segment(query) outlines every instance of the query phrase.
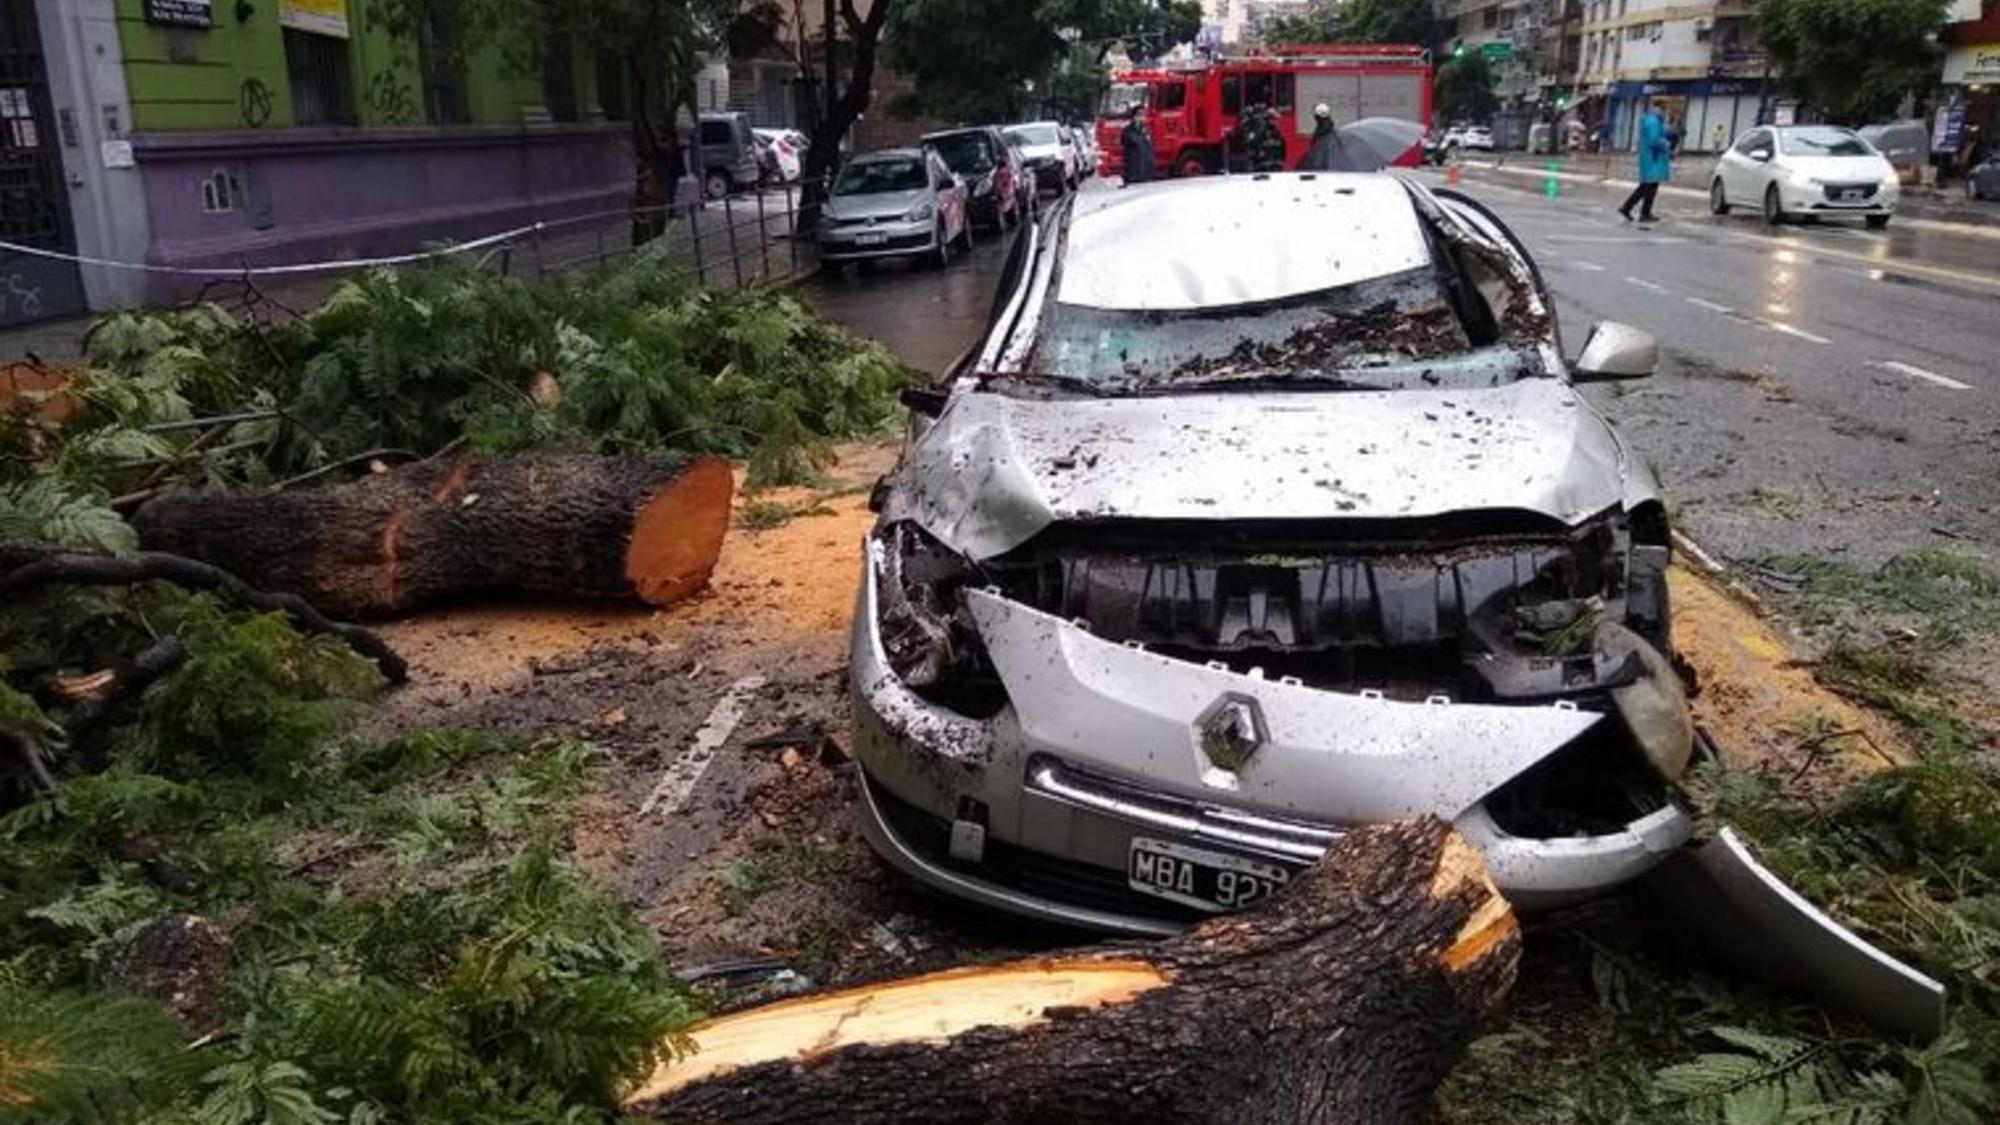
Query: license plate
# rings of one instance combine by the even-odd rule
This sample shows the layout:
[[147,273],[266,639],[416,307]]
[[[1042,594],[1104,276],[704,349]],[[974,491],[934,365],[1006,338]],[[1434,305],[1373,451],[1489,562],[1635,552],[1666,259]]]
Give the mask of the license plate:
[[879,245],[886,241],[886,234],[878,232],[865,232],[857,235],[856,241],[860,245]]
[[1287,882],[1289,875],[1285,868],[1271,863],[1169,841],[1140,837],[1132,839],[1128,856],[1128,881],[1134,890],[1209,911],[1236,910],[1272,895]]
[[1850,189],[1839,192],[1839,197],[1841,201],[1850,202],[1857,202],[1862,200],[1866,197],[1864,191],[1857,189]]

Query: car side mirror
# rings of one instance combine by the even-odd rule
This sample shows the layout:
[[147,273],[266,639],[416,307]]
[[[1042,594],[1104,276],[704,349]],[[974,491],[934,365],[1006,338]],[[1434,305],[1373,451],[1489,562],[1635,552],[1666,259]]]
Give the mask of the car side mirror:
[[937,418],[943,413],[948,397],[946,392],[928,387],[906,386],[898,393],[901,404],[914,413],[930,418]]
[[1658,359],[1658,343],[1651,333],[1624,323],[1605,321],[1594,325],[1572,370],[1572,381],[1580,383],[1613,381],[1646,377],[1654,374]]
[[1772,150],[1760,148],[1752,150],[1749,154],[1752,159],[1761,162],[1769,162],[1773,156]]

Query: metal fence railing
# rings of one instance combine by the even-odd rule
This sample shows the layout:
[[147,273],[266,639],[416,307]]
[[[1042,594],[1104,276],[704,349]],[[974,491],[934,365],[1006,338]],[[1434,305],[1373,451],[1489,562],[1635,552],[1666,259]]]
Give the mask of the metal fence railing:
[[635,252],[634,228],[642,220],[664,216],[656,241],[645,245],[684,262],[691,273],[705,285],[734,288],[780,283],[805,277],[818,268],[816,243],[800,224],[801,189],[794,183],[737,192],[718,200],[681,201],[664,208],[612,210],[544,222],[487,252],[487,258],[509,276],[540,280],[553,274],[599,266]]

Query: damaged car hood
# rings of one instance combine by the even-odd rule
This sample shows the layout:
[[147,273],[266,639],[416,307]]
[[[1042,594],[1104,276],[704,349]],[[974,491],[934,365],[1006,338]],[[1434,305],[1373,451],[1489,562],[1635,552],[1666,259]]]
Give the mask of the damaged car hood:
[[1284,393],[1195,393],[1147,397],[1030,399],[983,391],[962,393],[911,449],[885,515],[916,520],[952,547],[975,558],[993,557],[1021,545],[1051,523],[1108,519],[1227,521],[1421,517],[1476,510],[1518,510],[1574,525],[1627,499],[1627,458],[1606,424],[1561,380],[1533,379],[1480,390],[1312,391]]

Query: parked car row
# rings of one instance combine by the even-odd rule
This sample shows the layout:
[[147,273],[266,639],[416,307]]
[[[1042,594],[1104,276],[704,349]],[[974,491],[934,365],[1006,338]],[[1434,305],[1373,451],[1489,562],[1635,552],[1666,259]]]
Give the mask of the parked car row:
[[922,136],[920,146],[864,153],[851,158],[836,176],[821,216],[818,241],[822,265],[836,271],[848,263],[902,256],[942,267],[956,249],[969,248],[975,229],[1001,233],[1034,220],[1042,188],[1064,195],[1092,174],[1097,160],[1091,143],[1075,129],[1050,120],[1003,127],[988,125],[943,130]]

